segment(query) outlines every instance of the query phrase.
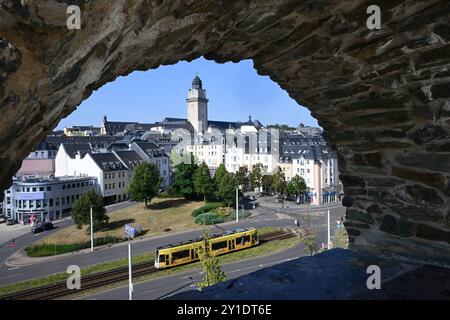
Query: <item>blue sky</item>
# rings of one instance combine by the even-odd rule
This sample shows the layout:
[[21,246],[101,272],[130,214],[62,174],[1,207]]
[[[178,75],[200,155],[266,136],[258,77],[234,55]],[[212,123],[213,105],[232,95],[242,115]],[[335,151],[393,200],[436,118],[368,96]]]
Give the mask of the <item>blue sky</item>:
[[295,126],[302,122],[307,125],[318,126],[317,121],[310,114],[309,110],[299,105],[283,90],[267,76],[258,76],[253,66],[253,61],[249,60],[233,63],[218,64],[200,57],[192,62],[180,62],[171,66],[162,66],[157,69],[144,72],[138,71],[107,84],[95,92],[70,115],[59,123],[58,129],[75,125],[92,125],[99,126],[104,115],[111,121],[135,121],[143,123],[150,123],[161,120],[166,117],[186,117],[186,103],[187,93],[193,79],[197,73],[203,82],[203,87],[207,89],[208,105],[208,119],[213,120],[236,121],[246,121],[250,113],[253,119],[258,119],[264,124],[282,123]]

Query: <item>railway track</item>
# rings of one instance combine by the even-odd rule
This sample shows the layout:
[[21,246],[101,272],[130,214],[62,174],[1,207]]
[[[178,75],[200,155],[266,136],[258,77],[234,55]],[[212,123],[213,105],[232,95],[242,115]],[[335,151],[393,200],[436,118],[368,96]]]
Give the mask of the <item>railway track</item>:
[[[74,290],[68,289],[66,281],[62,281],[57,283],[21,291],[0,297],[0,300],[49,300],[63,297],[74,293]],[[81,287],[76,293],[122,281],[128,280],[128,266],[125,266],[103,272],[82,276],[81,283]],[[154,267],[154,261],[147,262],[133,265],[133,278],[153,273],[158,271],[158,269]],[[276,240],[280,240],[289,238],[295,236],[294,233],[282,230],[279,230],[265,234],[260,236],[260,243]]]

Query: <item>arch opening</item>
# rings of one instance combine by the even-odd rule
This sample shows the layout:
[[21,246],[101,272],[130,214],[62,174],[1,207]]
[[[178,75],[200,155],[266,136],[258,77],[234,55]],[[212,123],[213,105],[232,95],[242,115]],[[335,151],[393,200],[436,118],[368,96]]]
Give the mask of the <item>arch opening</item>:
[[384,4],[384,28],[376,32],[368,29],[365,23],[367,1],[354,1],[350,4],[286,1],[255,4],[233,0],[225,5],[216,3],[188,4],[181,1],[172,6],[162,2],[124,1],[111,3],[89,2],[81,4],[84,16],[81,30],[68,31],[65,26],[65,4],[52,0],[44,8],[32,3],[9,5],[10,1],[1,5],[2,25],[0,56],[4,64],[0,78],[0,114],[1,118],[0,179],[2,188],[7,187],[11,177],[19,168],[21,161],[50,130],[95,90],[120,75],[126,75],[135,70],[146,70],[183,60],[190,61],[201,56],[219,63],[252,59],[258,74],[267,75],[301,105],[307,106],[324,129],[327,141],[337,150],[341,179],[347,199],[347,228],[353,248],[378,253],[407,256],[412,259],[443,263],[449,263],[450,241],[450,151],[449,74],[448,1],[425,1],[411,5],[408,0]]

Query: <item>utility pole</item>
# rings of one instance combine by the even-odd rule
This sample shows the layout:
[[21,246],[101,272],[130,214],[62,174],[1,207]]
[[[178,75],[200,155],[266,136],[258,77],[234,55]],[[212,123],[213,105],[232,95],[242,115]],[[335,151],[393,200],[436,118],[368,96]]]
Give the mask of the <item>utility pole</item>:
[[95,251],[94,250],[93,232],[93,209],[91,205],[90,210],[90,225],[91,241],[91,252]]
[[239,221],[239,217],[238,216],[239,212],[238,193],[238,189],[236,186],[236,223],[240,222]]
[[330,211],[328,208],[327,213],[327,224],[328,228],[327,229],[328,233],[327,237],[328,243],[328,247],[327,245],[328,250],[331,249],[331,237],[330,232],[331,234],[330,225]]
[[129,300],[133,300],[133,292],[132,273],[132,255],[131,242],[129,242],[128,245],[128,253],[129,277]]

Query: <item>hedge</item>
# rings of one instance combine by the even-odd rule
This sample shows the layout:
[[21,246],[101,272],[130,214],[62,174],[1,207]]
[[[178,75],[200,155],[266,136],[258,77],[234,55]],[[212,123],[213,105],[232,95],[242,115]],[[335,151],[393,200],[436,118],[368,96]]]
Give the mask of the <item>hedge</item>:
[[[31,257],[41,257],[56,255],[70,252],[77,251],[91,247],[90,241],[82,243],[62,244],[50,244],[46,243],[34,245],[31,245],[25,248],[27,255]],[[108,245],[106,244],[117,243],[125,240],[122,238],[114,237],[110,236],[94,239],[95,246]]]
[[215,213],[211,212],[206,212],[208,213],[203,213],[196,216],[194,220],[196,222],[194,223],[205,225],[210,225],[224,222],[224,218],[220,216]]
[[192,212],[192,215],[194,218],[201,214],[203,214],[211,211],[217,208],[224,206],[224,204],[220,202],[210,202],[212,203],[207,203],[207,204],[197,209]]

